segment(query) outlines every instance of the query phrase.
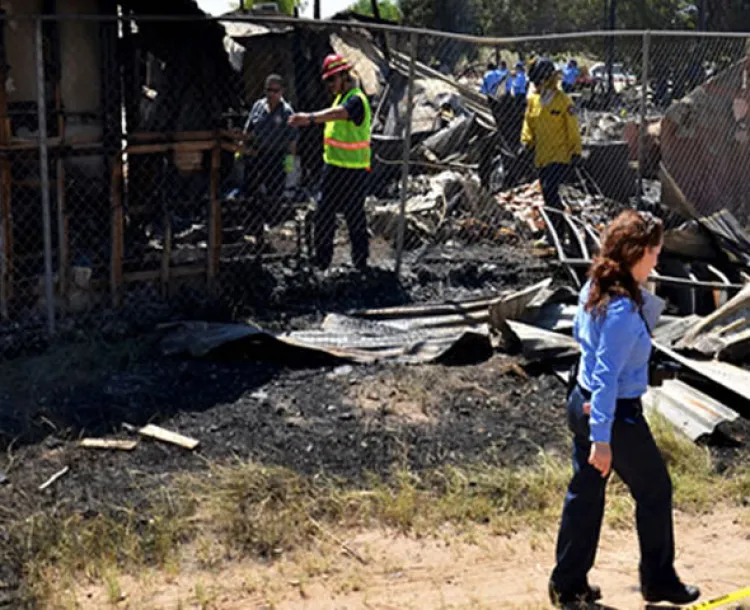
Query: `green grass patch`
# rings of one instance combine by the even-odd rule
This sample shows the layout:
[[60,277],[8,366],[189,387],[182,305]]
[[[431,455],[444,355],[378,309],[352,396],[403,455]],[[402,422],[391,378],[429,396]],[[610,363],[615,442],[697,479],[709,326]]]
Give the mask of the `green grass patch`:
[[[556,526],[570,473],[569,463],[542,455],[532,467],[502,467],[483,464],[448,466],[419,473],[397,466],[388,477],[369,475],[357,484],[324,476],[306,477],[285,468],[249,462],[215,464],[200,474],[180,475],[172,484],[152,496],[148,506],[92,518],[51,511],[3,525],[11,540],[0,559],[23,567],[29,598],[37,601],[53,595],[49,576],[52,570],[58,583],[84,574],[106,585],[111,600],[118,596],[118,570],[137,570],[153,564],[167,569],[178,564],[183,550],[189,548],[204,563],[217,570],[224,557],[260,556],[274,558],[293,550],[309,548],[314,541],[333,536],[340,530],[385,526],[415,536],[444,535],[446,525],[468,532],[480,524],[501,535],[523,528],[547,528]],[[704,512],[722,502],[742,504],[750,498],[750,467],[716,475],[708,452],[683,438],[659,417],[652,417],[652,428],[673,476],[676,508],[691,512]],[[632,526],[633,503],[623,483],[615,477],[608,488],[607,522],[616,526]]]

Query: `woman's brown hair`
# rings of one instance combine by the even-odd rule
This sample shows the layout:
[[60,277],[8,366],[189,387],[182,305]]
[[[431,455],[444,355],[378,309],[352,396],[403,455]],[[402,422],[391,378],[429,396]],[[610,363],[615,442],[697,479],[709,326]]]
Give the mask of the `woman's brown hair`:
[[634,210],[625,210],[607,226],[601,244],[601,248],[588,273],[591,283],[585,309],[599,316],[604,313],[613,296],[624,296],[629,298],[638,306],[642,305],[642,297],[640,289],[630,270],[644,255],[648,247],[656,247],[661,243],[663,236],[663,225],[660,219],[648,212],[638,212]]

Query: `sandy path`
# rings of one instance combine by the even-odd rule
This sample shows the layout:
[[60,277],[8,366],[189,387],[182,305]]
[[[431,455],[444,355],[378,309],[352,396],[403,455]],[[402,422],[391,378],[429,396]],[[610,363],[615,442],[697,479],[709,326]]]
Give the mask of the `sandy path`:
[[[162,574],[145,575],[137,580],[121,579],[121,586],[127,598],[116,607],[145,609],[210,608],[221,610],[264,608],[279,610],[400,610],[512,608],[533,609],[548,608],[545,589],[554,546],[554,532],[521,534],[505,539],[478,529],[471,540],[455,536],[418,540],[380,532],[366,532],[348,540],[348,545],[370,561],[367,566],[337,552],[324,555],[312,552],[268,566],[249,562],[225,565],[216,573],[185,570],[167,581]],[[722,510],[709,517],[677,515],[678,570],[685,580],[700,585],[707,599],[750,585],[750,522],[747,511]],[[595,569],[590,579],[604,588],[604,608],[627,610],[645,607],[637,590],[638,547],[634,531],[605,528]],[[76,597],[82,608],[102,608],[110,605],[106,589],[99,585],[78,590]]]

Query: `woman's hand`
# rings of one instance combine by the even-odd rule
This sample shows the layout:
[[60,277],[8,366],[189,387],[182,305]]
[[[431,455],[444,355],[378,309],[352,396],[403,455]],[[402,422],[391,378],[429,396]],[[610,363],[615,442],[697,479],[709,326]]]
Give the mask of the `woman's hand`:
[[588,463],[595,467],[600,472],[602,477],[607,477],[611,469],[612,461],[612,454],[610,444],[608,443],[594,442],[591,446]]

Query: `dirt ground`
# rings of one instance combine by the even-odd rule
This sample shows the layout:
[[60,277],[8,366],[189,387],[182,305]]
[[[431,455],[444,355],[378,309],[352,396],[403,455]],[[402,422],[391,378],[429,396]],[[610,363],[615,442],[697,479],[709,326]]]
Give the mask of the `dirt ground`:
[[[528,610],[548,608],[546,585],[554,551],[555,530],[520,533],[511,537],[497,537],[479,528],[468,536],[445,535],[418,540],[383,531],[362,533],[347,539],[345,544],[368,562],[365,566],[336,549],[312,550],[271,566],[250,562],[231,564],[210,572],[186,569],[170,576],[152,573],[133,578],[122,578],[117,584],[123,600],[116,607],[134,609],[210,608],[216,610],[272,609],[277,610],[338,610],[481,609],[512,608]],[[677,515],[677,567],[683,579],[701,587],[705,601],[750,585],[750,540],[748,514],[722,509],[707,517]],[[591,582],[601,585],[604,595],[600,609],[631,610],[644,607],[637,583],[638,548],[634,530],[605,528]],[[110,605],[112,587],[80,585],[74,595],[82,609],[99,609]]]

